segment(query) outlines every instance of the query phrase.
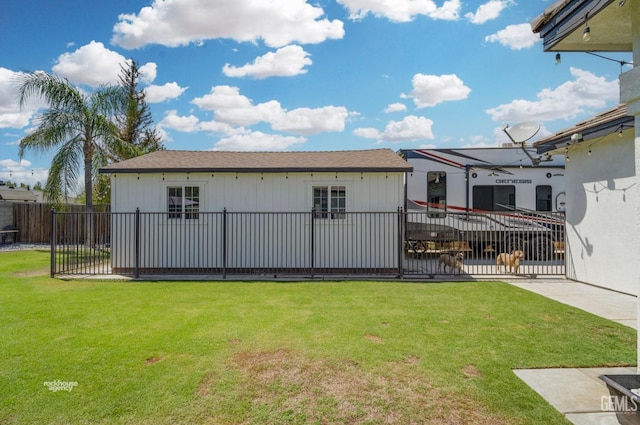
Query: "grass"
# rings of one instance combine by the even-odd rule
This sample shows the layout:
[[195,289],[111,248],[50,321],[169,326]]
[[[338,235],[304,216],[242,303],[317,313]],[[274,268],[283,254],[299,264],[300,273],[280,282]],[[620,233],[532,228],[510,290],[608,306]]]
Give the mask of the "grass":
[[[47,278],[49,253],[43,252],[0,253],[0,423],[17,424],[177,424],[344,424],[420,423],[435,424],[556,424],[569,422],[513,374],[513,368],[618,366],[634,364],[636,331],[500,282],[441,283],[371,282],[301,282],[297,283],[64,281]],[[50,391],[44,383],[54,381],[78,383],[71,391]]]

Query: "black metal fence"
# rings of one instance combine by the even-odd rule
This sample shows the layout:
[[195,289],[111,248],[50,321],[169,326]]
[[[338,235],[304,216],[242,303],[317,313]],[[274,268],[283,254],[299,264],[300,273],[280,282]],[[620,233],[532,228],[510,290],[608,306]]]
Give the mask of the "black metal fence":
[[518,275],[564,275],[564,215],[559,213],[471,213],[383,212],[345,212],[335,213],[299,212],[244,213],[225,211],[220,212],[172,213],[52,212],[51,241],[51,275],[102,275],[117,274],[134,276],[199,274],[225,278],[229,275],[282,276],[340,276],[419,277],[441,275],[492,275],[503,273]]

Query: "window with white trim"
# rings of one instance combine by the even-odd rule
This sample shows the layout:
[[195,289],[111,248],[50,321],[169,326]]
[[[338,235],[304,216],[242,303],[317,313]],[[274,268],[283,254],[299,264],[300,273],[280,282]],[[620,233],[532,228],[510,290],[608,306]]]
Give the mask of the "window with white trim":
[[315,213],[314,217],[318,219],[346,219],[346,186],[317,186],[313,188],[313,204]]
[[199,218],[199,207],[200,201],[199,186],[172,186],[167,188],[167,205],[168,217],[171,219],[182,219],[191,220]]

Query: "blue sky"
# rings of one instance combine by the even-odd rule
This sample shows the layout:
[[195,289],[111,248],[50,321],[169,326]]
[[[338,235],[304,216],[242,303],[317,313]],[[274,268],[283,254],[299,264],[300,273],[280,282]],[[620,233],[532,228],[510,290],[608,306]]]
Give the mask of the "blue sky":
[[[562,63],[556,66],[553,53],[544,53],[539,35],[531,33],[530,22],[553,2],[546,0],[484,0],[475,2],[455,0],[269,0],[161,0],[151,1],[125,0],[5,0],[0,23],[0,179],[32,184],[45,181],[52,154],[28,152],[20,162],[17,142],[33,128],[33,119],[44,105],[35,102],[20,109],[15,93],[15,81],[20,72],[42,70],[66,77],[85,92],[117,80],[121,62],[134,58],[143,72],[147,100],[168,149],[203,150],[326,150],[437,147],[441,148],[497,146],[507,141],[501,126],[530,120],[541,124],[540,138],[618,104],[620,64],[583,53],[563,53]],[[613,59],[630,61],[630,55],[608,54]]]

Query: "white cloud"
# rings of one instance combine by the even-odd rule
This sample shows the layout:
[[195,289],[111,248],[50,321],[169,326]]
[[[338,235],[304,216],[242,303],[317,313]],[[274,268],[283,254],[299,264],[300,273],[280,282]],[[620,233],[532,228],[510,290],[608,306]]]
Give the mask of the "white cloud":
[[381,133],[377,130],[373,128],[361,128],[354,130],[353,134],[361,137],[392,142],[398,142],[411,141],[423,139],[434,139],[432,131],[433,121],[424,117],[412,116],[405,117],[402,121],[391,121],[386,125],[385,130]]
[[434,144],[422,144],[417,147],[419,149],[434,149],[438,147]]
[[500,14],[508,5],[514,2],[511,0],[491,0],[486,3],[479,6],[475,13],[468,13],[464,16],[471,22],[475,24],[482,24],[490,20],[498,18]]
[[19,103],[17,86],[23,73],[15,72],[0,66],[0,128],[22,128],[28,125],[36,110],[47,106],[45,102],[39,98],[32,98],[21,108]]
[[402,112],[407,110],[407,106],[401,103],[394,103],[387,106],[384,111],[385,113]]
[[246,109],[252,107],[252,101],[244,95],[240,95],[240,91],[238,87],[223,85],[212,87],[211,93],[195,99],[191,102],[204,110],[209,110],[214,111],[220,109]]
[[[505,143],[510,142],[507,137],[503,134],[507,140],[503,140],[499,137],[496,138],[496,140],[491,140],[485,136],[477,135],[473,135],[468,138],[470,140],[466,143],[465,143],[460,147],[467,148],[475,148],[498,147]],[[499,136],[497,133],[494,135]]]
[[424,139],[433,139],[434,137],[432,131],[433,121],[424,117],[408,116],[401,121],[391,121],[387,124],[383,133],[382,134],[382,139],[388,141],[397,142]]
[[[76,84],[84,84],[94,88],[101,85],[118,83],[122,67],[131,61],[118,53],[107,48],[100,42],[92,41],[88,44],[80,47],[74,51],[61,54],[52,69],[54,73],[61,77],[66,78]],[[157,73],[157,64],[150,62],[139,66],[140,76],[140,82],[147,84],[152,83]]]
[[369,139],[376,139],[376,140],[380,139],[380,131],[375,128],[358,128],[353,131],[353,134],[357,136]]
[[0,168],[9,170],[10,169],[20,168],[23,169],[30,166],[31,162],[27,160],[22,160],[18,161],[11,159],[3,159],[1,160],[0,161]]
[[343,21],[335,20],[331,21],[324,17],[324,9],[312,5],[303,0],[275,0],[265,1],[243,0],[154,0],[151,6],[143,7],[138,14],[122,14],[113,29],[112,43],[127,48],[138,48],[148,44],[160,44],[173,47],[210,39],[224,38],[233,39],[239,42],[255,42],[261,39],[270,47],[281,47],[295,42],[303,44],[323,42],[328,39],[341,39],[344,35]]
[[545,89],[537,94],[538,100],[532,101],[521,99],[517,99],[508,104],[504,104],[484,111],[491,116],[494,121],[505,123],[511,123],[525,121],[550,121],[558,119],[572,119],[579,115],[605,108],[608,102],[617,102],[619,97],[619,89],[618,80],[607,81],[604,77],[599,77],[590,72],[571,67],[570,71],[575,80],[568,81],[553,89]]
[[430,0],[338,0],[338,3],[343,5],[348,11],[352,20],[359,20],[364,18],[370,13],[378,17],[383,17],[395,22],[410,22],[415,16],[422,15],[427,16],[433,19],[450,20],[454,20],[458,19],[461,6],[460,0],[455,0],[445,1],[441,7],[438,7],[434,1]]
[[60,76],[66,78],[75,83],[84,84],[95,87],[105,84],[114,84],[118,82],[118,77],[121,69],[120,66],[125,64],[127,59],[118,53],[105,48],[101,42],[91,41],[90,43],[77,49],[71,53],[65,53],[59,56],[57,62],[52,68],[55,73]]
[[195,99],[191,102],[204,110],[214,111],[215,120],[221,122],[236,126],[249,126],[263,122],[270,124],[274,130],[283,131],[305,135],[317,134],[323,132],[344,130],[345,122],[349,116],[348,110],[340,106],[329,106],[318,108],[300,108],[288,111],[281,106],[279,102],[273,100],[254,105],[250,99],[240,93],[239,88],[230,86],[215,86],[209,94]]
[[174,99],[180,96],[187,88],[180,87],[176,82],[171,82],[163,85],[162,86],[154,85],[149,86],[144,89],[145,95],[145,100],[149,103],[159,103],[169,99]]
[[155,80],[157,73],[157,64],[152,62],[143,65],[139,67],[140,79],[141,83],[150,84]]
[[32,164],[30,161],[23,159],[19,161],[11,159],[2,159],[0,162],[0,180],[5,181],[9,181],[26,184],[32,186],[39,182],[44,185],[48,176],[48,169],[32,168]]
[[401,98],[412,98],[415,104],[418,108],[431,107],[446,101],[452,101],[466,99],[471,91],[470,88],[464,85],[463,81],[454,74],[437,76],[435,75],[415,74],[412,80],[413,90],[407,95],[402,93]]
[[242,127],[233,127],[228,124],[213,120],[211,121],[203,121],[198,124],[198,129],[204,131],[208,131],[214,133],[222,134],[227,136],[243,134],[249,132]]
[[178,116],[176,110],[171,110],[166,113],[164,118],[158,123],[158,127],[163,128],[167,128],[189,133],[197,131],[199,122],[198,118],[192,115],[186,116]]
[[275,52],[270,52],[255,59],[253,63],[238,67],[225,64],[223,68],[223,73],[230,77],[243,77],[247,76],[260,79],[277,76],[293,76],[306,73],[305,66],[313,64],[308,54],[302,47],[295,45],[290,45],[279,49]]
[[503,29],[495,33],[485,37],[485,41],[490,42],[497,42],[514,50],[519,50],[531,47],[541,40],[538,35],[532,32],[530,24],[526,23],[520,24],[510,25]]
[[340,132],[344,130],[345,126],[345,122],[349,115],[348,111],[345,107],[328,106],[320,108],[299,108],[285,113],[272,122],[272,129],[279,131],[284,131],[304,135],[309,135],[327,132]]
[[204,110],[214,111],[216,120],[233,125],[237,125],[246,126],[256,124],[260,122],[271,122],[284,113],[278,101],[270,101],[253,106],[252,100],[240,94],[238,87],[222,85],[213,87],[211,93],[193,100],[192,103]]
[[307,139],[303,137],[286,136],[273,134],[266,134],[258,131],[248,133],[235,135],[221,139],[215,146],[214,150],[243,151],[278,151],[285,150],[297,145],[304,144]]

